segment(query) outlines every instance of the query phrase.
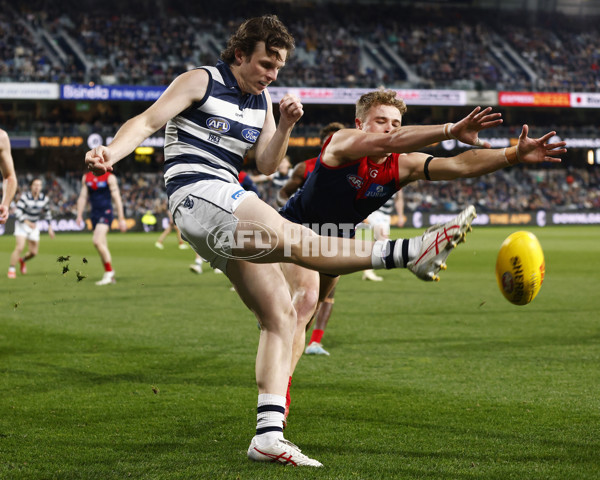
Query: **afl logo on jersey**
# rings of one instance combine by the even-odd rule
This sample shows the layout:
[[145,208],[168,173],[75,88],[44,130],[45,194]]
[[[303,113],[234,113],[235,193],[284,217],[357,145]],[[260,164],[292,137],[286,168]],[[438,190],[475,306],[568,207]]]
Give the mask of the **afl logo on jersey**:
[[255,143],[260,133],[258,130],[250,128],[244,128],[241,133],[244,138],[244,139],[251,143]]
[[357,190],[361,188],[363,184],[363,179],[360,177],[354,174],[349,174],[348,176],[347,174],[347,179],[352,186],[353,188],[357,189]]
[[230,130],[230,126],[229,122],[225,119],[220,117],[210,117],[206,122],[208,128],[212,130],[217,131],[221,133],[225,133]]

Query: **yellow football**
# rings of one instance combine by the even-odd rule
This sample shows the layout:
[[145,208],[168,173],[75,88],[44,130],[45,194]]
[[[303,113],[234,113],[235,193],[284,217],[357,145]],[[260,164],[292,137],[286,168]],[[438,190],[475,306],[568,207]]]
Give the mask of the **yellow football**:
[[501,245],[496,264],[496,275],[499,288],[506,299],[516,305],[525,305],[531,302],[539,292],[545,276],[545,266],[544,255],[540,243],[534,234],[526,231],[518,231],[508,236]]

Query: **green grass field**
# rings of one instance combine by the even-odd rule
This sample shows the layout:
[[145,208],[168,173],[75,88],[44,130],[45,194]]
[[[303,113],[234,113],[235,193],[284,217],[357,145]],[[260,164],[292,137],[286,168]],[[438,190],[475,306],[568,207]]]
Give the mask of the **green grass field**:
[[[504,237],[519,228],[477,228],[451,256],[438,284],[421,282],[405,271],[384,271],[382,284],[362,282],[358,273],[343,278],[338,287],[334,313],[323,341],[331,357],[303,357],[294,377],[293,402],[286,436],[326,466],[321,470],[252,463],[244,456],[255,427],[256,389],[254,381],[254,360],[258,336],[255,319],[231,290],[226,276],[213,274],[208,266],[200,277],[187,270],[194,253],[178,250],[173,235],[162,252],[153,247],[157,234],[111,234],[109,239],[118,280],[115,286],[95,287],[103,271],[89,235],[62,234],[53,241],[43,235],[40,256],[29,263],[29,274],[12,280],[0,278],[0,479],[392,479],[598,479],[600,474],[600,229],[594,226],[533,229],[546,254],[546,279],[538,296],[529,306],[513,307],[499,292],[494,274],[495,256]],[[14,244],[13,237],[0,237],[0,250],[6,265]],[[57,256],[70,254],[69,271],[63,275]],[[394,234],[414,235],[414,231],[395,230]],[[77,281],[76,271],[88,277]]]

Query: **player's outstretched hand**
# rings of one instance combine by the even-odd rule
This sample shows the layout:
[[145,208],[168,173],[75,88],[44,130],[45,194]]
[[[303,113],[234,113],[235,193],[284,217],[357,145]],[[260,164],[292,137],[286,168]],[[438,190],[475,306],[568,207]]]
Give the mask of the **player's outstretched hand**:
[[92,172],[97,176],[104,174],[108,171],[113,172],[112,163],[113,163],[110,158],[110,152],[106,146],[100,146],[94,148],[86,153],[85,162],[88,170]]
[[287,93],[279,102],[280,120],[286,122],[288,126],[293,126],[303,115],[303,106],[299,98],[295,95]]
[[528,137],[528,125],[523,125],[522,131],[519,137],[517,148],[517,157],[520,162],[527,163],[539,163],[544,161],[557,163],[562,161],[558,156],[566,153],[566,142],[562,141],[554,143],[547,143],[550,139],[556,135],[556,131],[551,131],[539,138],[535,139]]
[[501,117],[501,113],[490,113],[493,107],[488,107],[483,110],[478,106],[466,117],[454,124],[449,130],[450,136],[466,144],[487,148],[491,148],[491,143],[483,141],[478,138],[478,133],[482,130],[495,127],[503,123]]

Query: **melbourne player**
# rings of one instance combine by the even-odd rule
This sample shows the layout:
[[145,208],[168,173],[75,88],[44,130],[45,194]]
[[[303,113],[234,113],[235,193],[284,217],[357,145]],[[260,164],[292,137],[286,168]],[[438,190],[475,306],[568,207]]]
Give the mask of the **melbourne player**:
[[83,227],[83,212],[89,198],[91,206],[90,218],[93,231],[93,243],[99,254],[105,271],[102,279],[95,283],[100,286],[116,283],[115,275],[112,265],[112,260],[108,245],[107,236],[113,220],[113,202],[116,208],[120,232],[126,232],[126,226],[122,201],[116,176],[109,171],[97,177],[93,172],[87,172],[82,178],[81,190],[77,202],[77,223]]

